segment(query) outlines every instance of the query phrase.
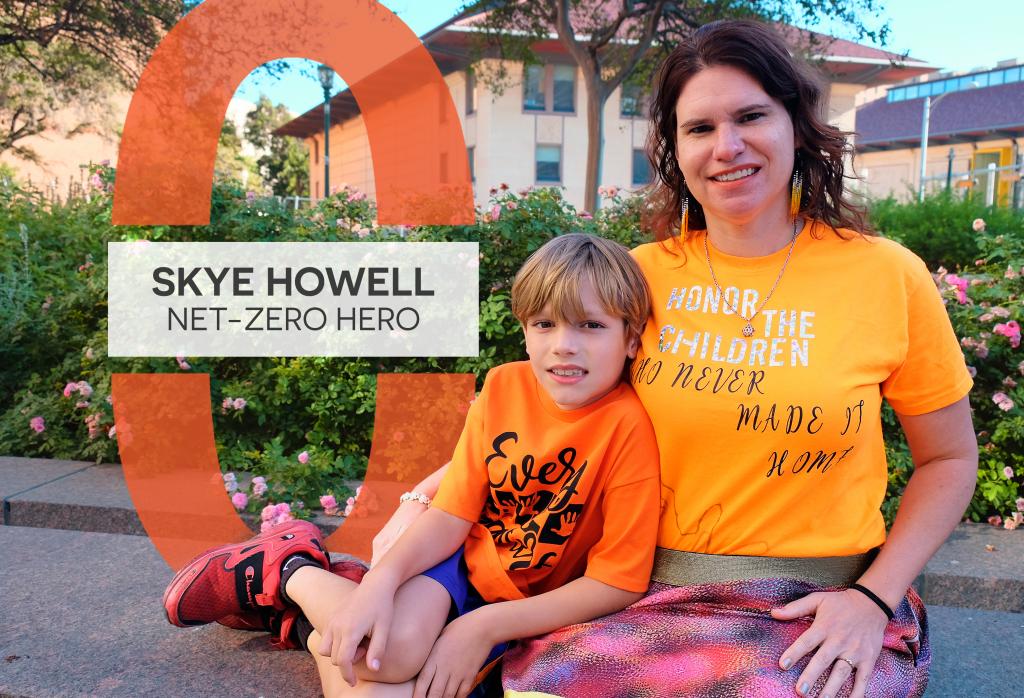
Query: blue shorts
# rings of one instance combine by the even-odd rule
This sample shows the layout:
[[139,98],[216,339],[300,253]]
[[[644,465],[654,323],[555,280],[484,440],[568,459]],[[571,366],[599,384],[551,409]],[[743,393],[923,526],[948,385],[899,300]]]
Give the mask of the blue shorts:
[[[447,623],[487,604],[470,582],[468,578],[468,570],[464,558],[464,546],[460,548],[448,558],[422,573],[442,585],[451,597],[451,605]],[[507,648],[506,642],[492,648],[485,662],[485,666],[504,654]],[[473,698],[478,695],[476,690],[469,696]]]

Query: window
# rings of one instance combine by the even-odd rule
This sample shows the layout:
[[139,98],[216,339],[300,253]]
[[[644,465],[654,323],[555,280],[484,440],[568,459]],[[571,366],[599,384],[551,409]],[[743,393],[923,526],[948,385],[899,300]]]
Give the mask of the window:
[[979,87],[985,87],[989,85],[989,74],[980,74],[973,77],[977,83]]
[[319,181],[318,180],[315,184],[315,199],[319,199],[321,196],[320,192],[320,188],[321,186]]
[[960,78],[959,77],[957,89],[962,90],[970,89],[971,84],[974,80],[974,76],[967,76]]
[[471,181],[475,182],[475,147],[470,145],[467,149],[467,156],[469,167],[469,172],[471,177]]
[[536,145],[536,173],[535,178],[538,183],[544,182],[557,183],[561,181],[561,147],[549,145]]
[[1014,68],[1010,68],[1005,71],[1005,82],[1013,82],[1021,80],[1021,74],[1022,70],[1019,66]]
[[574,99],[575,95],[575,89],[576,67],[567,65],[554,65],[553,70],[553,97],[552,102],[554,112],[571,113],[575,111]]
[[917,85],[913,85],[904,89],[906,90],[905,94],[907,99],[913,99],[918,97],[918,89],[919,89]]
[[525,68],[524,89],[524,99],[523,106],[524,110],[537,111],[546,111],[546,105],[544,83],[545,66],[530,65]]
[[529,65],[524,68],[523,90],[524,88],[523,107],[524,111],[567,113],[575,113],[575,103],[576,67],[567,65]]
[[621,88],[620,99],[620,115],[623,117],[629,117],[642,116],[643,108],[642,102],[644,101],[642,94],[642,89],[640,85],[624,83]]
[[632,154],[632,184],[635,186],[641,186],[651,183],[651,178],[650,166],[644,149],[633,149]]
[[477,106],[477,88],[475,76],[472,70],[466,70],[466,77],[465,113],[468,115],[475,113]]
[[313,140],[314,164],[319,164],[320,160],[319,149],[319,143],[315,137]]

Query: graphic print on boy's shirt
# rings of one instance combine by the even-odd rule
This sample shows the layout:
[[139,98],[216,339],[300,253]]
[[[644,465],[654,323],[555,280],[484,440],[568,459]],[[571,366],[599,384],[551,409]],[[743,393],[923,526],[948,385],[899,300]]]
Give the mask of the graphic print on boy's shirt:
[[[660,546],[694,552],[737,555],[808,556],[860,553],[884,542],[885,528],[879,509],[888,484],[881,424],[882,397],[902,414],[920,414],[952,404],[970,389],[970,379],[939,294],[922,261],[894,242],[844,231],[843,239],[822,225],[811,223],[800,233],[784,274],[780,275],[789,248],[758,258],[734,257],[713,249],[711,260],[718,280],[711,277],[700,233],[685,241],[643,245],[633,251],[653,294],[652,314],[630,377],[654,424],[662,457],[663,514],[659,536]],[[743,315],[752,319],[753,336],[742,336]],[[767,303],[761,302],[778,281]]]
[[540,464],[514,431],[505,431],[491,439],[491,450],[485,459],[491,492],[479,521],[489,532],[509,571],[533,568],[554,567],[563,547],[584,510],[579,489],[587,467],[587,461],[579,457],[575,448],[569,446],[559,449],[556,456]]

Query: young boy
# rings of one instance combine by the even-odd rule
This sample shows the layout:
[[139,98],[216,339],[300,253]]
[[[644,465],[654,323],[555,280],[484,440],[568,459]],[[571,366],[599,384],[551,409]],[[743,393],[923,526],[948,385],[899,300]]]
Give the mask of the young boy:
[[451,463],[430,508],[418,518],[358,584],[325,570],[327,559],[314,526],[297,521],[245,543],[218,548],[197,559],[177,575],[164,597],[169,620],[178,625],[196,624],[266,608],[277,610],[276,630],[283,639],[292,631],[317,661],[325,695],[440,695],[468,696],[480,671],[512,639],[532,636],[617,611],[639,599],[648,586],[656,538],[659,501],[658,453],[651,425],[636,395],[622,380],[626,360],[635,357],[640,333],[649,313],[648,289],[641,273],[623,246],[597,237],[575,234],[555,238],[530,257],[517,275],[512,290],[512,310],[523,326],[529,360],[492,369],[470,411]]

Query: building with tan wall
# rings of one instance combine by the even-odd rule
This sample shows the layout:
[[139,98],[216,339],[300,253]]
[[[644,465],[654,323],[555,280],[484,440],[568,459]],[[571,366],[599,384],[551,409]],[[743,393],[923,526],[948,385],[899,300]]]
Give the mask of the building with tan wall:
[[883,95],[858,107],[856,115],[856,169],[871,196],[893,196],[906,200],[918,194],[921,183],[921,143],[925,99],[930,96],[929,138],[925,156],[925,190],[930,192],[949,187],[957,191],[972,191],[989,204],[1021,206],[1024,192],[1020,179],[1024,158],[1020,142],[1024,135],[1024,66],[1015,61],[1006,61],[992,69],[953,74],[934,74],[892,87]]
[[[440,68],[459,114],[475,184],[476,203],[486,203],[489,188],[504,182],[514,189],[539,186],[560,186],[570,203],[583,207],[587,140],[585,86],[576,65],[555,36],[533,47],[544,65],[505,64],[512,86],[499,95],[474,79],[470,66],[470,45],[475,17],[452,20],[420,37]],[[937,70],[923,62],[847,41],[818,36],[822,51],[815,57],[829,85],[828,120],[843,129],[853,131],[858,94],[870,87],[888,84]],[[604,106],[604,143],[600,185],[634,189],[649,182],[649,167],[643,150],[648,128],[643,99],[635,88],[617,88]],[[373,197],[375,190],[370,149],[358,104],[347,89],[331,98],[330,173],[332,190],[348,183]],[[310,189],[313,200],[324,197],[324,110],[321,104],[275,131],[279,134],[303,138],[310,152]],[[492,70],[497,59],[485,59],[474,68],[480,73]],[[409,122],[415,128],[415,116]]]

